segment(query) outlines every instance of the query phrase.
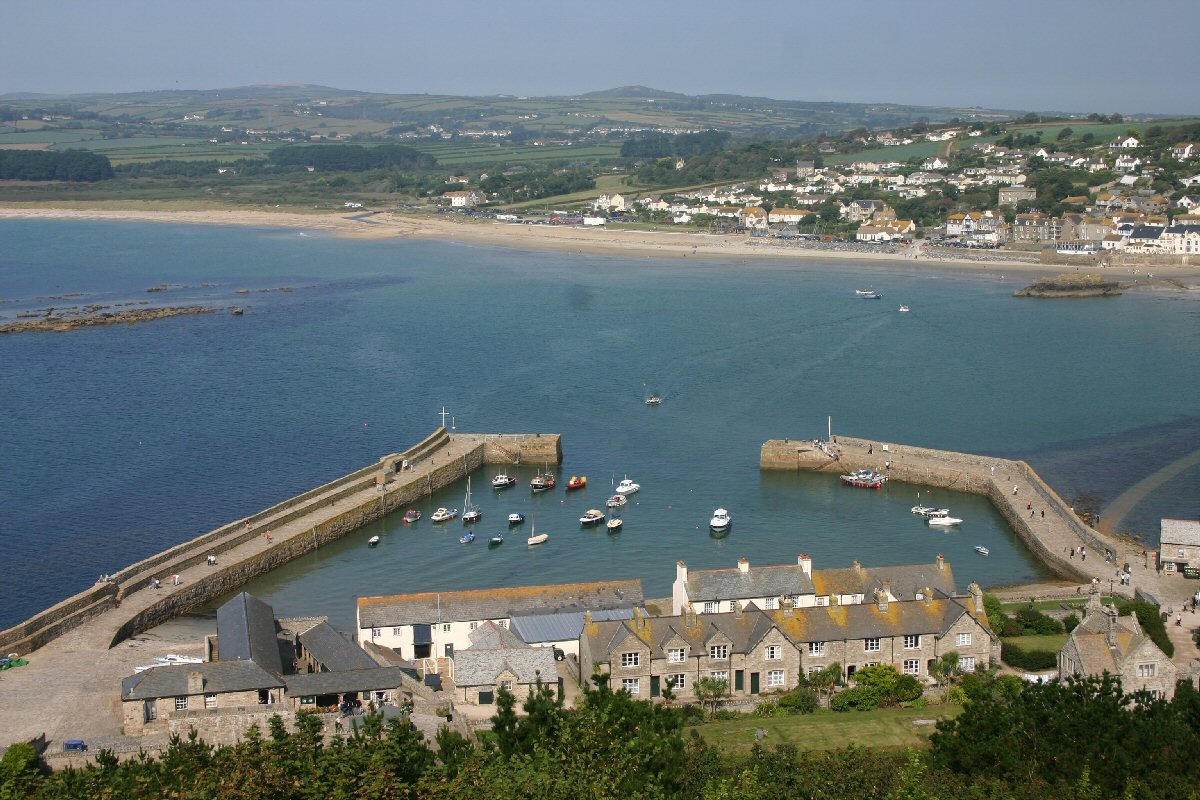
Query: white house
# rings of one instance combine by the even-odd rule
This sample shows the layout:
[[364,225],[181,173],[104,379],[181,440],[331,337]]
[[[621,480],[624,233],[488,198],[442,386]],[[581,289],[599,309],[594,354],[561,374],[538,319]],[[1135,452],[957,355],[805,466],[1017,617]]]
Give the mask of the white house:
[[1123,155],[1117,158],[1114,163],[1114,168],[1119,171],[1130,172],[1139,168],[1143,162],[1139,157]]
[[443,197],[449,199],[452,207],[473,207],[486,199],[482,192],[474,190],[457,190],[444,193]]
[[1131,149],[1139,147],[1141,143],[1135,136],[1128,136],[1119,138],[1110,142],[1108,146],[1110,150]]
[[814,211],[783,207],[778,207],[771,210],[769,214],[768,220],[770,224],[797,224],[803,222],[805,217],[813,215]]
[[1183,142],[1177,144],[1172,147],[1172,156],[1179,160],[1184,160],[1195,156],[1200,155],[1200,143],[1190,142]]
[[928,171],[947,169],[950,165],[948,161],[938,156],[933,156],[922,161],[922,169]]

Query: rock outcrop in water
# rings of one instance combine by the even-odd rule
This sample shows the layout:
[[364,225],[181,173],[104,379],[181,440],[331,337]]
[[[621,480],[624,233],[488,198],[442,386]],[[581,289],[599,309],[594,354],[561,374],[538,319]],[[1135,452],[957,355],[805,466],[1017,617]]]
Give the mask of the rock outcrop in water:
[[1057,276],[1042,279],[1014,293],[1014,297],[1081,297],[1116,296],[1122,293],[1120,284],[1095,273],[1065,273]]
[[64,332],[86,327],[101,325],[130,324],[178,316],[202,314],[216,312],[219,308],[202,306],[149,308],[130,310],[82,314],[78,316],[55,315],[52,308],[44,315],[38,317],[0,325],[0,334],[26,332]]

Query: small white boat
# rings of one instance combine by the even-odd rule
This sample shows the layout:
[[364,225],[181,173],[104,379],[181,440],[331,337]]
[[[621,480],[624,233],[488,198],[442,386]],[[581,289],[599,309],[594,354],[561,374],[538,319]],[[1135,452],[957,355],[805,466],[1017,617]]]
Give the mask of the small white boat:
[[874,291],[865,291],[867,292],[856,291],[856,294],[863,299],[873,300],[877,300],[882,299],[882,295]]
[[912,309],[907,305],[901,305],[898,310],[900,312],[908,312]]
[[517,525],[522,524],[525,520],[524,515],[519,513],[512,513],[508,515],[507,520],[510,525]]
[[377,535],[371,537],[368,541],[368,545],[372,547],[377,545],[381,538]]
[[655,394],[650,394],[645,401],[646,406],[656,406],[661,405],[662,401],[662,397]]
[[858,296],[869,296],[875,294],[874,290],[869,289],[867,290],[856,289],[854,293]]
[[931,526],[938,526],[945,527],[958,525],[962,523],[963,519],[947,516],[945,517],[931,517],[927,519],[927,523]]
[[478,506],[473,504],[471,498],[471,480],[468,476],[467,485],[464,501],[464,511],[462,517],[462,521],[464,525],[472,524],[479,521],[482,516]]
[[501,489],[516,485],[518,481],[515,477],[510,476],[505,473],[500,473],[492,479],[491,484],[494,489]]
[[184,664],[198,664],[203,663],[203,659],[199,657],[193,657],[183,656],[176,654],[169,654],[165,656],[155,657],[154,661],[161,665]]
[[436,523],[448,521],[457,517],[457,509],[447,509],[443,507],[439,507],[430,517],[431,521]]
[[605,514],[601,511],[597,509],[588,509],[580,519],[580,524],[584,526],[592,526],[597,525],[605,520]]
[[623,495],[619,494],[615,494],[606,501],[606,506],[609,508],[618,508],[624,506],[627,502],[627,498]]
[[979,545],[974,546],[974,550],[980,554],[986,556],[990,555],[989,548]]
[[941,508],[929,507],[918,505],[911,508],[912,514],[928,518],[949,517],[949,509]]
[[630,480],[627,476],[616,486],[615,494],[628,496],[627,495],[640,491],[640,485]]
[[710,529],[714,531],[723,531],[729,528],[731,524],[731,518],[729,512],[723,508],[717,508],[714,513],[710,521]]
[[623,525],[623,519],[614,516],[606,522],[607,530],[611,533],[619,531]]

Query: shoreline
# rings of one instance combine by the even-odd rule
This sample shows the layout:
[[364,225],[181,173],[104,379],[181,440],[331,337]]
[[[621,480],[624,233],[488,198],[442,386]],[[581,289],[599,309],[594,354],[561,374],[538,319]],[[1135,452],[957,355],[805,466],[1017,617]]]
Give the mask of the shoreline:
[[[512,224],[495,221],[477,221],[454,217],[421,216],[388,212],[362,213],[244,210],[165,210],[138,208],[116,209],[0,206],[0,220],[47,220],[168,223],[315,230],[346,238],[442,240],[523,250],[663,259],[685,259],[795,263],[818,261],[856,262],[862,268],[871,265],[920,273],[968,274],[976,276],[1062,272],[1062,266],[1007,259],[982,260],[948,257],[909,257],[904,253],[879,253],[798,247],[754,241],[743,235]],[[1169,280],[1187,279],[1189,288],[1200,286],[1200,269],[1176,266],[1154,267],[1154,279],[1146,283],[1146,274],[1129,267],[1110,267],[1104,274],[1139,280],[1139,286],[1160,285],[1179,290],[1180,285]]]

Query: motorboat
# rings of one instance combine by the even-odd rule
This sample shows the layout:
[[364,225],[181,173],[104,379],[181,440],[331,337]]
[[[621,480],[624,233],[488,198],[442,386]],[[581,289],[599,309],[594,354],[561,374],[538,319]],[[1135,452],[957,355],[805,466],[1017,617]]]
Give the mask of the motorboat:
[[911,513],[915,515],[928,518],[945,517],[949,517],[949,509],[942,508],[929,507],[918,505],[911,508]]
[[581,525],[588,526],[598,525],[605,520],[605,515],[602,511],[595,509],[588,509],[580,519]]
[[373,535],[368,541],[368,545],[371,547],[377,546],[380,541],[380,537],[377,535]]
[[493,489],[504,489],[516,485],[518,482],[516,478],[505,473],[497,474],[492,480],[491,483]]
[[886,476],[880,474],[870,470],[860,470],[849,474],[841,475],[840,479],[844,485],[852,486],[858,488],[867,488],[876,489],[881,488],[888,479]]
[[609,533],[613,533],[621,530],[624,521],[619,517],[614,516],[606,522],[606,526]]
[[640,485],[630,480],[627,476],[616,486],[615,494],[627,496],[640,490]]
[[662,396],[655,394],[650,394],[645,401],[646,406],[656,406],[661,405],[662,401]]
[[422,516],[420,511],[415,509],[409,509],[403,517],[403,522],[406,524],[412,524],[420,520],[421,516]]
[[461,536],[459,540],[461,544],[466,544],[474,541],[475,537],[475,533],[469,531]]
[[710,529],[714,531],[722,531],[728,529],[731,524],[731,518],[729,512],[723,508],[716,508],[710,521]]
[[507,521],[511,525],[517,525],[522,524],[525,520],[524,515],[519,513],[512,513],[508,515]]
[[927,519],[927,523],[931,526],[936,526],[945,527],[958,525],[962,523],[963,519],[947,516],[945,517],[932,517]]
[[873,300],[879,300],[883,298],[882,294],[872,291],[862,293],[856,292],[862,299]]
[[973,549],[980,554],[986,556],[990,555],[990,551],[987,547],[980,545],[976,545]]
[[626,505],[627,499],[624,495],[616,494],[606,500],[606,507],[611,508],[618,508]]
[[587,475],[583,476],[572,476],[566,484],[566,489],[569,491],[584,488],[587,486]]
[[865,290],[858,289],[854,291],[856,295],[861,297],[870,296],[875,294],[874,290],[869,289]]
[[197,664],[204,663],[203,659],[199,657],[192,657],[175,654],[167,654],[169,655],[156,657],[153,659],[157,664],[162,665],[189,664]]
[[430,517],[431,521],[437,523],[448,521],[457,517],[458,513],[457,509],[447,509],[443,507],[439,507]]
[[471,480],[468,476],[466,492],[464,499],[464,509],[462,517],[462,521],[464,525],[472,524],[479,521],[482,516],[481,512],[478,506],[473,504],[471,498]]
[[552,473],[539,474],[530,480],[530,489],[535,493],[546,491],[552,489],[556,486],[556,479]]
[[489,547],[492,547],[502,545],[504,541],[504,537],[503,534],[499,534],[492,536],[489,540]]
[[903,304],[898,308],[899,312],[908,312],[912,309],[907,305],[903,305]]

